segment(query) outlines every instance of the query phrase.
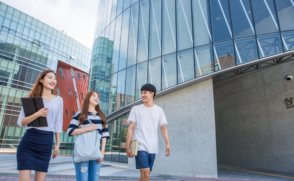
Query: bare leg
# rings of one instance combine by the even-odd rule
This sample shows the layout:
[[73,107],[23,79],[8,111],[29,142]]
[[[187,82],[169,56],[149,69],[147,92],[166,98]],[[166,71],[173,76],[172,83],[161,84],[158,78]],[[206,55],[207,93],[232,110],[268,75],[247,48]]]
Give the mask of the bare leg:
[[45,172],[35,171],[35,174],[34,181],[45,181],[47,173],[48,172]]
[[19,181],[31,181],[31,170],[19,170]]
[[139,181],[149,181],[150,179],[150,175],[151,171],[150,173],[150,168],[143,168],[145,169],[140,169],[141,176],[140,177]]

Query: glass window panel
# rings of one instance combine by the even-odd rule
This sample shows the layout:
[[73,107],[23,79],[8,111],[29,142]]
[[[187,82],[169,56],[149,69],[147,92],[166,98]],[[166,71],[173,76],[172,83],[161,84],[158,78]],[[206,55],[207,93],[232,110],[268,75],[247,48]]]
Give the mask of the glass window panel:
[[132,2],[132,4],[138,1],[139,0],[132,0],[131,4]]
[[14,16],[13,16],[12,20],[16,22],[20,21],[19,20],[19,18]]
[[21,33],[23,33],[23,30],[24,26],[20,24],[18,24],[17,31]]
[[194,40],[194,46],[198,46],[208,44],[212,42],[211,33],[210,19],[209,6],[209,1],[207,0],[194,0],[192,1],[193,15],[193,20]]
[[121,14],[121,13],[123,9],[123,0],[118,0],[117,3],[117,15]]
[[193,49],[188,49],[190,50],[181,51],[183,52],[178,52],[177,56],[178,70],[178,84],[185,82],[194,78],[194,64]]
[[126,88],[126,105],[127,105],[135,101],[135,86],[136,70],[136,66],[134,66],[127,69]]
[[177,80],[176,61],[176,54],[170,54],[172,55],[167,55],[162,57],[162,89],[165,89],[169,87],[173,86],[177,84]]
[[42,33],[36,32],[35,37],[35,39],[40,40],[41,34]]
[[50,37],[46,37],[46,44],[50,45],[51,38]]
[[124,8],[124,10],[128,8],[130,6],[131,0],[124,0],[123,10]]
[[282,34],[282,38],[284,46],[284,51],[286,51],[294,49],[294,31],[290,31],[288,32],[283,32]]
[[116,18],[115,36],[113,51],[112,62],[113,68],[112,73],[115,72],[117,72],[118,68],[119,51],[120,45],[121,31],[121,27],[122,15],[121,15]]
[[214,62],[213,58],[212,47],[211,45],[209,45],[200,47],[194,49],[195,61],[195,67],[196,77],[199,77],[204,75],[209,74],[214,72]]
[[19,17],[20,17],[20,13],[21,15],[20,11],[19,11],[15,9],[14,12],[14,16]]
[[31,29],[29,35],[30,37],[34,37],[35,35],[35,31]]
[[7,12],[11,14],[15,13],[14,12],[14,9],[12,7],[8,7]]
[[31,23],[33,18],[27,15],[26,21],[30,23]]
[[21,19],[26,20],[27,15],[23,13],[22,12],[20,18],[23,18]]
[[253,36],[252,38],[241,39],[235,40],[235,47],[237,60],[237,64],[241,64],[244,63],[254,60],[258,59],[258,55],[257,51],[256,40]]
[[21,19],[20,19],[18,23],[24,25],[25,23],[25,21]]
[[277,32],[278,30],[278,24],[275,11],[274,4],[273,0],[253,0],[252,3],[253,12],[255,25],[257,35],[268,33]]
[[233,28],[234,38],[240,38],[254,35],[255,34],[252,17],[251,9],[249,0],[232,0],[234,1],[230,1],[230,7],[231,11]]
[[141,0],[140,3],[140,7],[139,22],[139,26],[138,45],[138,63],[142,62],[148,59],[148,44],[149,26],[149,0]]
[[16,30],[17,30],[17,25],[18,23],[14,21],[12,21],[10,27],[11,29]]
[[211,13],[212,24],[213,40],[214,42],[218,42],[227,40],[232,39],[232,34],[230,17],[229,13],[228,0],[212,0],[214,1],[210,1]]
[[150,0],[150,32],[149,39],[149,59],[152,59],[161,55],[161,1],[155,0]]
[[115,120],[114,121],[112,135],[112,140],[113,138],[112,145],[112,153],[111,158],[112,160],[110,161],[115,162],[119,162],[119,156],[120,140],[121,122],[121,118],[119,118]]
[[141,87],[145,84],[147,83],[147,62],[143,62],[143,63],[137,65],[137,70],[136,74],[137,72],[136,81],[136,87],[135,94],[136,92],[136,97],[135,99],[137,100],[141,98]]
[[116,109],[118,109],[124,106],[125,104],[125,90],[126,74],[126,70],[124,70],[118,73],[118,77],[117,94],[117,98]]
[[0,24],[3,24],[4,18],[3,16],[0,16]]
[[29,31],[30,29],[29,28],[25,26],[24,29],[23,34],[28,35],[29,35]]
[[124,114],[121,119],[121,135],[120,140],[121,138],[120,149],[120,158],[119,162],[122,163],[128,163],[128,158],[126,152],[126,140],[127,136],[128,128],[129,125],[127,121],[128,119],[128,114]]
[[234,47],[232,41],[228,41],[230,42],[224,42],[215,44],[214,47],[215,66],[215,71],[216,71],[230,67],[236,65],[235,55],[234,51]]
[[44,42],[45,42],[46,38],[46,37],[43,33],[41,36],[41,41]]
[[116,10],[117,4],[117,0],[113,0],[112,3],[111,16],[111,22],[116,16]]
[[5,16],[6,12],[5,12],[1,10],[0,9],[0,14],[1,16]]
[[128,67],[133,65],[136,63],[137,51],[137,40],[138,34],[137,36],[138,31],[138,27],[139,11],[139,3],[135,3],[137,4],[132,5],[131,9],[130,24],[130,29],[128,47],[128,61],[127,65]]
[[259,54],[261,58],[264,57],[279,53],[283,51],[282,48],[280,37],[280,35],[278,34],[270,34],[272,35],[268,35],[258,36],[257,41],[259,50]]
[[11,21],[11,19],[9,19],[5,18],[4,21],[3,25],[7,27],[10,27]]
[[6,13],[5,17],[9,19],[12,19],[12,15],[8,13]]
[[192,24],[191,7],[191,1],[189,0],[176,0],[176,4],[177,8],[176,10],[177,14],[177,49],[178,51],[183,50],[189,48],[193,46]]
[[32,26],[31,25],[31,23],[27,22],[25,22],[25,25],[28,27]]
[[176,51],[176,39],[175,16],[175,0],[163,0],[162,9],[162,53],[163,55],[171,53]]
[[129,26],[130,14],[130,9],[129,9],[123,12],[122,28],[123,26],[122,31],[121,40],[120,51],[119,68],[119,70],[126,68],[127,57],[128,43]]
[[279,21],[280,23],[280,27],[282,31],[286,30],[290,30],[294,29],[294,20],[293,22],[294,16],[294,1],[292,0],[280,0],[276,1],[276,3],[277,9]]
[[116,110],[116,102],[117,86],[117,74],[118,73],[114,74],[111,76],[110,85],[109,103],[109,105],[108,114],[109,114],[114,111]]
[[154,59],[149,61],[148,74],[148,83],[150,83],[154,85],[155,86],[157,91],[160,91],[161,89],[161,78],[160,80],[161,74],[161,58],[156,58],[158,59]]
[[1,10],[2,10],[6,11],[8,6],[2,3],[1,2],[1,7],[0,5]]

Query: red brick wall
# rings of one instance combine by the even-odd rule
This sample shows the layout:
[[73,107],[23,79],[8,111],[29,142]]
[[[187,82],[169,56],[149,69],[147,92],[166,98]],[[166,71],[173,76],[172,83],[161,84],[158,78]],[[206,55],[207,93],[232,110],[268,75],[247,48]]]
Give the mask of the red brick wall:
[[[88,86],[88,79],[89,75],[86,73],[63,62],[59,61],[58,63],[57,72],[56,70],[57,83],[56,87],[59,88],[60,95],[63,99],[64,103],[63,118],[63,131],[66,131],[71,120],[73,116],[73,112],[79,111],[78,110],[78,106],[77,104],[75,92],[74,85],[71,73],[71,68],[73,68],[74,72],[75,81],[76,83],[79,101],[81,106],[82,102],[81,95],[82,92],[84,97],[85,93],[86,94]],[[59,68],[62,68],[63,75],[62,79],[60,73]],[[57,91],[55,87],[54,92],[54,94],[57,94]],[[84,81],[83,76],[85,74],[86,82]],[[80,75],[80,81],[78,78],[78,72]],[[71,92],[71,98],[69,95],[69,89]],[[68,111],[68,115],[67,117],[66,110]]]

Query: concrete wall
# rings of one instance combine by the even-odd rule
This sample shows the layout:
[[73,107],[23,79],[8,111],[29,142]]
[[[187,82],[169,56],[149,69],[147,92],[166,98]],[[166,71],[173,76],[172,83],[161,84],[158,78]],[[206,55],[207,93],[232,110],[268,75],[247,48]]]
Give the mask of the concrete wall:
[[294,75],[294,61],[275,66],[249,74],[245,74],[232,79],[228,79],[214,84],[215,110],[216,121],[217,149],[218,164],[223,164],[261,169],[285,172],[294,173],[294,159],[293,155],[294,149],[294,108],[287,110],[284,100],[287,98],[294,97],[294,80],[290,81],[285,80],[285,76],[289,74]]
[[[159,173],[190,176],[205,177],[217,177],[216,141],[215,130],[214,101],[213,103],[213,84],[211,79],[206,81],[190,86],[155,99],[155,104],[163,108],[169,124],[167,126],[168,129],[172,152],[170,157],[165,157],[165,147],[166,145],[159,129],[158,136],[159,134],[159,152],[156,156],[153,172]],[[135,169],[135,160],[129,158],[128,163],[130,169]]]

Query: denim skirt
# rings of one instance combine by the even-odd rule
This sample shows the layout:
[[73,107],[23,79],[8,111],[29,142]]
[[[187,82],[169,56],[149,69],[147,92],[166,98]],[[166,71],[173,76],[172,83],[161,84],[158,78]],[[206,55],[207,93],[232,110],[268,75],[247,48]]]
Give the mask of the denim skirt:
[[42,131],[37,129],[32,128],[27,130],[26,131],[17,149],[17,169],[20,170],[33,170],[43,172],[48,172],[48,168],[50,159],[52,153],[53,139],[53,132]]

